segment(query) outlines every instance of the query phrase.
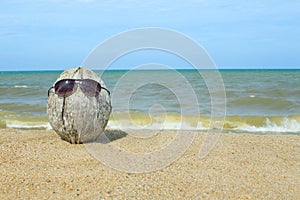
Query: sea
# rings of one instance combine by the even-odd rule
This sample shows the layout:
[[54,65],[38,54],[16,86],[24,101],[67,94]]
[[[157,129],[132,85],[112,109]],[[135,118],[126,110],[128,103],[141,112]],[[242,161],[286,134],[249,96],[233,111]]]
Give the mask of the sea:
[[[226,133],[282,134],[300,134],[300,70],[269,70],[255,69],[247,70],[219,70],[215,73],[221,76],[210,77],[211,81],[207,81],[206,73],[211,71],[199,70],[119,70],[95,71],[105,83],[105,87],[111,91],[112,112],[107,128],[136,129],[167,129],[176,130],[180,129],[195,130],[221,129]],[[49,124],[46,110],[47,102],[47,91],[63,71],[2,71],[0,75],[0,128],[35,129],[52,129]],[[212,126],[212,121],[217,119],[221,126]],[[211,80],[223,85],[214,85]],[[220,93],[219,97],[213,93]],[[217,108],[220,112],[213,112]]]

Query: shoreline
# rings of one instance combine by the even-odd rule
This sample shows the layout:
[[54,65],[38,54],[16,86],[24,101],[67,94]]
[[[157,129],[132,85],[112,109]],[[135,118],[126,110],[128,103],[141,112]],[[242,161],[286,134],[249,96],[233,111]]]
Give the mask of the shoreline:
[[[0,199],[22,199],[27,198],[34,199],[63,198],[98,199],[128,199],[135,198],[140,199],[193,198],[230,198],[250,199],[254,198],[283,199],[296,199],[300,194],[300,139],[299,135],[269,135],[247,134],[240,133],[236,134],[221,134],[217,143],[210,153],[202,159],[198,158],[199,149],[205,137],[205,133],[197,131],[193,142],[186,152],[168,166],[157,171],[142,173],[130,173],[113,169],[99,161],[89,154],[85,145],[72,145],[60,139],[53,131],[35,130],[0,129],[1,156],[0,162],[1,168],[0,177],[1,181],[0,194]],[[104,145],[113,145],[134,152],[146,152],[150,149],[156,150],[160,146],[165,145],[176,131],[167,130],[142,141],[125,134]],[[141,131],[145,135],[151,135],[150,131]],[[193,131],[183,131],[189,134]]]

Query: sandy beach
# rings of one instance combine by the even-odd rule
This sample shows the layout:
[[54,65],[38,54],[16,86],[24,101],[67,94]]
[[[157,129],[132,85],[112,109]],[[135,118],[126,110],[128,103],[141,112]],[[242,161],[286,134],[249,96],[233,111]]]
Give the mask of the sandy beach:
[[[300,135],[265,135],[243,134],[222,134],[217,143],[209,155],[202,159],[197,156],[202,142],[205,137],[205,133],[197,132],[193,143],[184,154],[170,165],[160,170],[146,173],[131,173],[112,169],[90,155],[84,145],[72,145],[60,139],[53,131],[33,130],[0,129],[1,152],[0,163],[1,167],[0,174],[0,199],[132,199],[275,199],[297,199],[300,195]],[[143,144],[138,143],[136,138],[129,135],[124,135],[109,143],[124,148],[131,147],[132,151],[146,149],[160,141],[172,137],[172,131],[165,131],[142,142]]]

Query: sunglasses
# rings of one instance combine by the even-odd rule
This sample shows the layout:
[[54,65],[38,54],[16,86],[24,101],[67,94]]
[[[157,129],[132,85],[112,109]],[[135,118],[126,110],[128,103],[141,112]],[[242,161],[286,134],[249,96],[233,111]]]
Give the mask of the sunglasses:
[[88,96],[90,97],[94,97],[98,96],[102,89],[106,90],[110,96],[110,91],[107,89],[103,87],[102,87],[100,83],[94,80],[90,79],[63,79],[55,83],[55,85],[51,87],[48,91],[48,96],[51,89],[54,88],[56,94],[60,97],[67,97],[73,94],[76,90],[78,86],[79,86],[83,93]]

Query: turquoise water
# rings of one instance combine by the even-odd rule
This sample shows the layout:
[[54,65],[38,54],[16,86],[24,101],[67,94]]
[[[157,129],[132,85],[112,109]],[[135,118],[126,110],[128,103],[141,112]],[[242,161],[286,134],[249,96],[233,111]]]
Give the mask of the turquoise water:
[[[211,112],[211,95],[208,90],[205,80],[196,70],[180,70],[175,72],[166,70],[156,70],[152,71],[113,71],[97,72],[112,92],[112,98],[113,114],[109,126],[113,128],[116,122],[121,121],[123,125],[133,126],[131,120],[136,127],[130,128],[155,128],[154,124],[163,123],[167,124],[164,128],[176,129],[179,121],[183,119],[186,123],[186,129],[196,129],[203,130],[209,127]],[[226,132],[237,131],[279,133],[300,133],[300,70],[220,70],[224,84],[227,104],[226,109],[226,119],[223,127]],[[49,128],[46,114],[47,90],[51,87],[62,71],[34,71],[30,72],[0,72],[0,128]],[[197,105],[188,102],[193,97],[189,94],[195,94],[197,98]],[[166,80],[168,85],[157,83],[152,80]],[[186,93],[185,100],[181,101],[179,96]],[[128,109],[130,113],[130,120],[127,114]],[[133,92],[130,88],[136,88]],[[175,77],[179,75],[182,79]],[[186,84],[192,86],[187,88]],[[182,80],[186,80],[185,85]]]

